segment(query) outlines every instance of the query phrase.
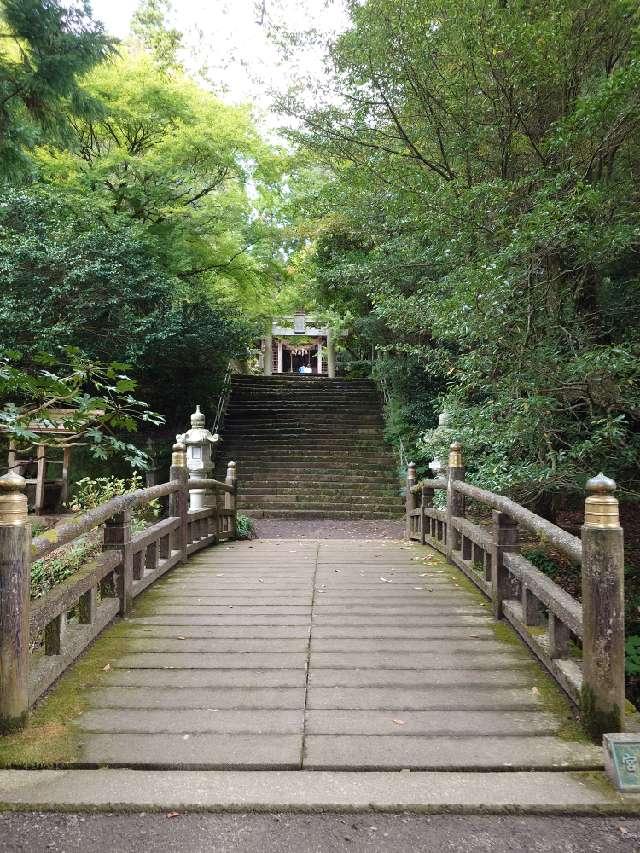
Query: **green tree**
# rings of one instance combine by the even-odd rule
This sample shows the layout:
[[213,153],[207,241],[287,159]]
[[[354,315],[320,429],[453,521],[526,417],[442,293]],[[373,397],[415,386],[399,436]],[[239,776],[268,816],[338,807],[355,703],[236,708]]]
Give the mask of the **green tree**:
[[132,19],[131,28],[132,33],[150,53],[161,68],[165,70],[178,67],[177,53],[182,43],[182,33],[175,28],[167,29],[165,18],[171,7],[169,0],[141,0],[137,10]]
[[94,215],[113,231],[113,220],[125,216],[153,246],[161,266],[190,292],[197,287],[250,311],[270,294],[274,270],[274,229],[268,214],[270,194],[279,186],[284,157],[262,142],[246,108],[227,106],[176,70],[164,72],[145,52],[127,52],[118,61],[101,65],[84,81],[88,91],[103,104],[101,118],[74,121],[76,140],[74,153],[49,148],[40,150],[39,164],[43,178],[59,187],[80,209],[90,199]]
[[556,491],[581,490],[586,475],[602,467],[618,477],[629,494],[639,494],[640,420],[638,209],[640,82],[638,5],[624,0],[557,0],[542,3],[466,0],[452,2],[370,0],[351,4],[352,27],[332,47],[336,86],[325,104],[310,108],[292,98],[285,105],[304,125],[294,136],[305,148],[313,175],[322,175],[321,191],[311,189],[315,181],[301,174],[294,204],[302,217],[314,216],[315,254],[307,261],[319,302],[342,306],[356,317],[354,332],[390,355],[377,368],[388,373],[400,359],[413,381],[398,394],[412,437],[412,449],[426,463],[434,451],[428,432],[437,408],[449,409],[477,481],[543,505]]
[[[114,454],[130,463],[134,467],[145,467],[147,459],[137,446],[122,439],[124,433],[135,432],[139,421],[159,425],[163,420],[145,404],[131,395],[137,384],[124,371],[128,366],[118,362],[102,363],[90,360],[74,347],[58,348],[56,354],[38,352],[26,358],[11,350],[0,351],[0,425],[3,435],[15,441],[18,447],[38,442],[53,446],[81,442],[89,445],[92,456],[103,460]],[[33,432],[35,425],[48,428],[62,428],[68,433],[64,436]]]
[[4,282],[0,298],[0,342],[30,359],[42,351],[52,352],[61,346],[78,348],[89,361],[108,362],[114,357],[131,364],[139,383],[139,393],[174,426],[184,422],[194,404],[194,393],[204,405],[211,403],[229,358],[242,355],[250,338],[251,327],[234,311],[201,292],[179,297],[181,282],[168,274],[158,261],[152,241],[140,235],[127,219],[121,216],[116,232],[95,221],[91,211],[82,214],[63,199],[54,199],[49,190],[9,191],[0,210],[0,274]]
[[65,140],[70,115],[86,115],[96,107],[78,82],[78,78],[112,54],[115,42],[104,34],[102,25],[91,19],[89,2],[62,3],[57,0],[0,0],[0,32],[2,36],[0,51],[0,171],[7,177],[27,168],[29,162],[24,152],[45,139]]

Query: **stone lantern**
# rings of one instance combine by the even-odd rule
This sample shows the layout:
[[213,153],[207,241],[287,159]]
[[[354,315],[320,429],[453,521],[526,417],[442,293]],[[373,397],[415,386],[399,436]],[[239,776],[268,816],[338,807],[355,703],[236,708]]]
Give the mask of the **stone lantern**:
[[[211,477],[214,465],[212,449],[214,445],[218,443],[220,439],[218,434],[213,434],[205,428],[205,418],[198,405],[195,412],[191,416],[191,428],[186,433],[177,435],[176,440],[183,443],[186,447],[187,467],[190,479],[207,479]],[[202,509],[209,505],[207,491],[203,489],[190,490],[190,510],[197,510]]]
[[[434,431],[432,436],[434,439],[438,439],[448,430],[450,419],[448,412],[442,412],[438,418],[438,426]],[[445,473],[447,468],[447,461],[436,457],[429,463],[429,467],[432,471],[435,479],[437,479]]]

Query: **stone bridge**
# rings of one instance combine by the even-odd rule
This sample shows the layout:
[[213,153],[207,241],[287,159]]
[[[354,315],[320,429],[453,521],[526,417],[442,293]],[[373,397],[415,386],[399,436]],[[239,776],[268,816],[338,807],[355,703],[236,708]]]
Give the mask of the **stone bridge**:
[[[0,744],[0,782],[0,803],[29,807],[252,808],[544,810],[621,811],[638,808],[634,796],[617,794],[605,779],[603,748],[584,734],[570,687],[517,630],[517,617],[545,647],[548,660],[578,659],[553,619],[582,637],[581,653],[586,658],[598,625],[585,631],[562,596],[556,602],[524,565],[510,562],[499,532],[473,528],[454,493],[468,488],[454,456],[447,481],[417,483],[410,469],[407,493],[408,540],[235,540],[235,469],[231,467],[226,481],[186,479],[182,447],[176,446],[171,482],[114,500],[59,532],[57,544],[42,538],[33,542],[36,556],[105,522],[105,550],[87,570],[29,608],[21,584],[28,567],[24,523],[0,525],[3,573],[21,582],[2,586],[2,716],[5,732]],[[519,573],[518,596],[529,596],[547,611],[547,628],[515,608],[504,576],[499,584],[504,618],[497,621],[492,594],[501,570]],[[131,507],[165,495],[171,498],[167,518],[131,537]],[[618,572],[605,532],[594,526],[596,539],[583,538],[590,565]],[[585,658],[584,679],[600,714],[620,674],[612,670],[593,677]],[[189,489],[220,495],[197,510],[186,509]],[[446,509],[433,508],[433,491],[448,489]],[[20,483],[5,477],[3,491],[19,498]],[[25,712],[39,699],[25,728]]]

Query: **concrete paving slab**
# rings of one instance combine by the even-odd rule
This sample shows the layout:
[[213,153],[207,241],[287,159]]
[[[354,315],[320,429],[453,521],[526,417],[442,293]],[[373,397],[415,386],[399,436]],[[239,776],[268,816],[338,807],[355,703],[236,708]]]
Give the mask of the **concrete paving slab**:
[[463,664],[478,669],[493,670],[503,668],[511,669],[520,665],[530,665],[530,660],[525,653],[511,652],[504,652],[500,654],[466,653],[464,662],[455,655],[436,653],[431,654],[417,653],[388,653],[382,652],[354,653],[346,652],[342,653],[318,652],[312,651],[310,658],[310,669],[332,668],[367,669],[409,669],[413,670],[438,669],[450,670],[460,668]]
[[314,624],[312,634],[314,643],[324,640],[336,641],[342,639],[356,640],[385,639],[414,641],[451,639],[456,641],[493,640],[496,635],[490,626],[456,626],[426,627],[419,623],[408,627],[395,624],[389,625],[346,625],[340,624],[336,625]]
[[357,669],[349,668],[315,668],[309,671],[309,685],[321,687],[378,687],[407,686],[414,687],[465,686],[470,689],[481,688],[488,686],[516,686],[525,685],[532,689],[536,683],[536,674],[535,663],[516,669],[510,666],[499,669],[494,669],[466,667],[433,669],[424,668],[420,670],[389,668]]
[[170,687],[166,685],[154,687],[113,687],[92,691],[89,700],[92,708],[105,708],[212,709],[305,709],[305,691],[304,686],[296,688],[277,687],[273,688],[261,687],[245,687],[239,688],[220,686],[210,688],[181,686]]
[[554,737],[503,737],[499,738],[479,737],[408,737],[355,735],[307,735],[305,739],[305,753],[303,765],[305,769],[372,769],[461,770],[511,769],[515,770],[540,769],[602,769],[602,751],[600,747],[567,741]]
[[[440,710],[486,710],[490,711],[511,710],[541,710],[540,698],[526,687],[491,687],[471,684],[465,687],[427,685],[420,687],[405,687],[397,684],[391,687],[317,687],[314,680],[307,693],[306,707],[310,710],[327,709],[346,709],[399,711]],[[404,720],[402,713],[393,715]]]
[[185,734],[206,733],[248,734],[303,734],[304,710],[261,709],[255,710],[241,709],[225,710],[209,707],[195,709],[181,708],[180,713],[170,710],[148,708],[140,709],[92,709],[82,714],[75,722],[83,734],[96,732]]
[[502,653],[505,645],[489,636],[479,636],[463,638],[458,637],[417,639],[407,639],[383,637],[363,638],[319,638],[314,631],[311,638],[311,650],[318,653],[327,652],[353,652],[364,653],[397,652],[411,654],[421,653],[436,654],[455,654],[464,655]]
[[172,624],[141,624],[135,620],[124,625],[125,630],[120,631],[120,637],[143,638],[185,638],[230,640],[234,639],[243,640],[265,640],[308,639],[310,632],[310,626],[304,624],[298,625],[214,625],[191,624],[185,619],[184,623]]
[[0,771],[0,806],[26,810],[154,811],[170,812],[207,811],[256,812],[316,811],[349,813],[376,811],[426,813],[498,814],[620,814],[637,812],[640,802],[639,796],[618,794],[608,787],[604,774],[556,772],[372,772],[362,773],[314,771],[185,771],[179,772],[99,769],[86,770]]
[[179,595],[157,595],[157,603],[161,607],[164,602],[170,602],[171,607],[186,606],[196,608],[211,606],[230,606],[239,607],[243,606],[258,607],[285,606],[289,608],[297,606],[311,607],[311,596],[294,596],[286,595],[278,596],[268,595],[258,596],[244,595],[240,596],[226,593],[212,595],[193,596]]
[[356,626],[392,626],[396,628],[400,626],[407,629],[466,626],[489,626],[494,624],[488,614],[478,613],[472,610],[463,613],[439,614],[428,614],[421,610],[418,614],[406,613],[404,619],[398,619],[397,615],[388,614],[383,610],[377,610],[371,614],[350,614],[349,619],[345,620],[343,613],[335,614],[327,611],[319,612],[317,610],[312,613],[312,622],[315,630],[316,626],[336,626],[350,630]]
[[177,668],[182,669],[288,669],[299,668],[304,670],[306,666],[306,654],[256,653],[207,653],[189,654],[153,652],[155,653],[126,654],[113,660],[112,667],[120,669],[136,668],[167,669]]
[[284,688],[306,687],[306,670],[300,667],[291,669],[280,668],[274,669],[153,669],[112,669],[104,683],[116,687],[163,687],[184,689],[197,688],[215,688],[219,689],[267,687]]
[[241,627],[256,626],[284,628],[288,626],[304,627],[308,629],[309,621],[309,616],[300,613],[290,614],[278,612],[277,614],[271,613],[266,614],[236,613],[232,610],[226,609],[224,613],[203,615],[190,612],[182,614],[166,614],[143,617],[136,617],[136,623],[148,625],[187,626],[208,626],[225,630],[229,627]]
[[126,646],[129,653],[159,652],[165,654],[175,652],[193,654],[214,652],[218,653],[246,653],[250,652],[287,653],[295,653],[306,654],[308,643],[308,638],[293,639],[289,638],[281,639],[270,638],[267,644],[264,639],[251,639],[191,638],[181,634],[181,638],[154,638],[134,637],[126,638]]
[[285,734],[188,734],[116,734],[88,734],[81,748],[80,762],[85,765],[120,767],[149,767],[179,769],[298,769],[301,765],[301,754],[302,736]]
[[[524,709],[517,711],[506,711],[493,708],[483,711],[469,709],[455,710],[450,707],[434,711],[404,709],[393,714],[388,711],[370,710],[365,715],[359,710],[308,710],[305,716],[305,735],[385,735],[405,738],[417,735],[434,738],[464,735],[488,737],[548,735],[557,732],[563,722],[552,714]],[[498,750],[500,745],[497,741],[493,746]]]
[[[282,623],[283,619],[298,617],[305,618],[307,622],[312,611],[310,605],[292,607],[288,604],[277,607],[260,605],[253,605],[236,606],[227,604],[223,605],[211,606],[200,605],[196,608],[191,605],[179,606],[171,603],[163,604],[156,603],[153,607],[153,614],[161,616],[188,616],[194,619],[213,616],[222,618],[227,617],[239,618],[240,616],[255,617],[267,617],[271,620],[270,624],[278,620]],[[296,624],[294,621],[287,624]]]

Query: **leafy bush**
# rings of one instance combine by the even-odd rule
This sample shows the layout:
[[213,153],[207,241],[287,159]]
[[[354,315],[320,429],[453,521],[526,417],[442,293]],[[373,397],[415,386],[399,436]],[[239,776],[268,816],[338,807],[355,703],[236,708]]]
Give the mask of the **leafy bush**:
[[[74,512],[84,512],[97,507],[115,497],[134,491],[143,487],[142,479],[139,474],[134,474],[130,478],[116,477],[99,477],[94,479],[86,477],[76,482],[73,496],[68,507]],[[140,531],[157,518],[160,512],[160,504],[158,500],[154,500],[133,510],[132,515],[134,532]]]
[[236,520],[236,530],[237,538],[241,540],[250,540],[256,538],[256,533],[253,520],[245,515],[238,513]]
[[627,675],[640,675],[640,635],[632,635],[627,637],[625,645],[625,668]]
[[81,540],[58,550],[44,558],[33,562],[31,568],[31,598],[39,598],[43,596],[54,587],[76,572],[89,560],[97,554],[101,547],[99,537],[95,535],[90,535]]
[[527,559],[537,568],[551,579],[555,579],[559,572],[561,567],[549,555],[546,551],[540,548],[531,548],[533,549],[523,551],[523,556]]

